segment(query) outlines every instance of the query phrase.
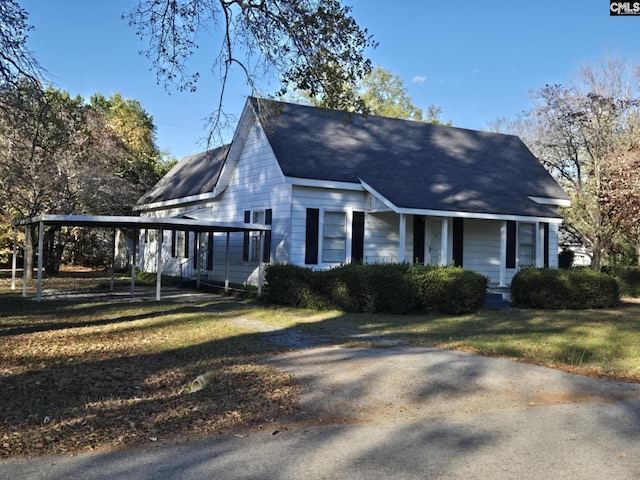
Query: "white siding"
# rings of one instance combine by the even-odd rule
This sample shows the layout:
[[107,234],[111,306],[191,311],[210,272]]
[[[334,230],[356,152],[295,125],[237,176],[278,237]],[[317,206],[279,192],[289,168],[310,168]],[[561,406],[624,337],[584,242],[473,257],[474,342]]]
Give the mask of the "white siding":
[[[366,263],[382,263],[397,262],[399,254],[399,215],[390,212],[366,215],[365,222],[365,234],[364,257]],[[412,243],[413,235],[413,224],[409,217],[407,220],[407,244],[405,249],[407,260],[410,261],[413,249]]]
[[[273,153],[260,126],[254,125],[248,136],[239,160],[228,186],[221,196],[211,204],[215,221],[228,222],[244,222],[244,210],[252,211],[272,209],[271,263],[286,262],[289,239],[288,233],[289,229],[291,187],[287,185]],[[240,233],[232,233],[229,238],[229,279],[232,283],[247,284],[256,284],[258,277],[258,261],[246,262],[242,260],[244,234]],[[209,278],[216,281],[224,280],[225,268],[226,234],[216,234],[214,242],[214,266]]]
[[559,238],[559,224],[550,224],[549,229],[549,268],[558,268],[558,260],[559,248],[558,244]]
[[[308,187],[294,186],[292,193],[291,222],[291,244],[289,262],[298,265],[305,266],[306,216],[307,208],[316,208],[322,211],[348,213],[347,230],[347,249],[350,249],[351,235],[350,213],[354,211],[365,211],[365,200],[366,196],[364,191],[338,190],[332,190],[315,187]],[[365,220],[365,257],[367,247],[370,216],[366,215]],[[320,263],[316,268],[327,268],[333,265]]]
[[498,284],[500,279],[500,270],[501,260],[500,255],[501,229],[502,221],[464,219],[463,232],[463,260],[462,264],[463,268],[474,271],[488,277],[491,284]]
[[[272,209],[271,262],[288,262],[288,257],[291,187],[287,184],[263,132],[259,126],[255,125],[250,131],[228,185],[224,192],[214,200],[204,202],[196,207],[211,209],[211,219],[220,222],[244,222],[244,210],[261,210]],[[229,282],[241,284],[257,284],[258,261],[246,262],[242,260],[244,233],[231,233],[229,237]],[[227,237],[226,233],[218,233],[214,235],[213,260],[213,271],[209,273],[209,279],[223,282],[225,275],[226,241]],[[168,257],[163,270],[167,274],[179,275],[181,259],[171,259],[170,233],[166,233],[163,258]],[[144,256],[143,268],[155,272],[155,259],[149,255],[157,250],[153,244],[140,249],[148,254]],[[196,206],[191,205],[183,207],[153,212],[155,216],[174,216],[183,212],[195,210]],[[190,255],[193,255],[194,234],[190,236],[191,242]],[[187,264],[192,268],[193,258]]]

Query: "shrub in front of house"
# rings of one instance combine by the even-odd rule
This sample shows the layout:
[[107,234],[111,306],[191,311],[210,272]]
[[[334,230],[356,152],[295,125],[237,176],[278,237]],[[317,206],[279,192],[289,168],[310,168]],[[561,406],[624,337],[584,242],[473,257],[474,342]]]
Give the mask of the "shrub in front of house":
[[436,313],[459,314],[473,312],[482,306],[485,297],[488,279],[479,274],[454,267],[442,267],[401,264],[361,264],[353,263],[328,270],[313,272],[307,268],[288,265],[272,265],[267,268],[265,289],[267,300],[273,303],[306,308],[334,308],[349,312],[401,314],[416,313]]
[[339,266],[325,272],[325,276],[329,277],[328,292],[331,302],[335,307],[344,311],[353,312],[404,314],[415,312],[418,308],[418,301],[414,287],[408,274],[408,264],[365,264],[353,263]]
[[429,312],[440,312],[450,314],[462,314],[471,313],[479,309],[484,303],[488,285],[488,278],[475,272],[452,266],[441,267],[416,265],[412,269],[412,277],[416,285],[421,304],[421,310]]
[[614,278],[618,283],[621,296],[633,297],[635,298],[640,297],[640,267],[622,266],[617,266],[615,267],[610,267],[603,269],[603,272]]
[[513,277],[511,285],[511,293],[513,305],[520,308],[569,309],[606,308],[616,306],[619,300],[619,288],[615,279],[608,275],[585,268],[581,269],[560,270],[545,268],[523,268]]
[[272,303],[300,308],[306,308],[318,310],[331,307],[322,294],[318,287],[321,283],[317,277],[316,273],[310,269],[293,265],[269,265],[265,272],[265,297],[268,302]]

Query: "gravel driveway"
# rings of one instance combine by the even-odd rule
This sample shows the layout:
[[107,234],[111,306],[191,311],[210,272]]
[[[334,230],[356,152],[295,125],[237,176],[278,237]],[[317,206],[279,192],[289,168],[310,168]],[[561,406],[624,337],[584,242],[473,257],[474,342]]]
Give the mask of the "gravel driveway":
[[328,479],[383,480],[435,479],[522,480],[549,479],[625,480],[640,477],[640,385],[598,380],[506,360],[482,357],[457,352],[395,345],[387,348],[347,349],[332,347],[316,347],[273,356],[265,361],[295,375],[303,385],[303,409],[296,417],[261,430],[179,444],[157,444],[144,450],[125,450],[73,456],[41,457],[0,462],[0,478],[37,480],[70,479],[84,480],[167,479],[194,480],[213,477],[218,480],[252,479],[269,480]]
[[336,422],[386,422],[398,420],[414,420],[429,417],[483,414],[533,409],[551,405],[597,403],[607,403],[640,398],[640,385],[596,379],[498,358],[490,358],[453,351],[403,346],[384,348],[358,348],[348,349],[331,347],[300,350],[273,357],[267,362],[293,375],[301,381],[303,388],[302,402],[306,410],[300,417],[317,419],[319,423]]

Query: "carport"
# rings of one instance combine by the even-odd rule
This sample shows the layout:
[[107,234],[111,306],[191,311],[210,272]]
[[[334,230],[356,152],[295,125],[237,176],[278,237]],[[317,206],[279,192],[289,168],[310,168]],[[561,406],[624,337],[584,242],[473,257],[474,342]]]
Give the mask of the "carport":
[[[227,239],[226,243],[227,247],[225,255],[225,288],[229,288],[229,235],[234,232],[259,232],[260,238],[259,272],[258,279],[258,295],[261,295],[264,279],[264,273],[263,254],[265,233],[271,229],[270,225],[243,223],[223,223],[187,218],[172,217],[63,215],[45,214],[13,222],[14,238],[12,265],[11,290],[16,290],[17,253],[18,245],[18,228],[23,227],[25,231],[25,248],[24,255],[25,259],[32,255],[31,227],[38,226],[37,297],[39,303],[42,299],[43,256],[45,226],[74,226],[113,229],[113,234],[111,272],[111,291],[114,287],[115,233],[117,229],[133,229],[136,233],[141,229],[158,230],[159,245],[157,251],[157,267],[156,300],[161,300],[162,282],[162,242],[164,230],[186,230],[198,233],[208,232],[219,233],[226,233]],[[24,261],[22,296],[27,297],[27,262]],[[132,262],[131,279],[131,295],[135,290],[135,262]],[[198,243],[200,235],[196,235]]]

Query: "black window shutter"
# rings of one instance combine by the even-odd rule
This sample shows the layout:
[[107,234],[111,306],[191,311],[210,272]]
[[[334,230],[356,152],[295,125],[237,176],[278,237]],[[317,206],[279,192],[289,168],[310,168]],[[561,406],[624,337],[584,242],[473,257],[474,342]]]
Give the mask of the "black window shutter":
[[463,237],[464,223],[462,218],[453,218],[452,230],[453,256],[454,265],[461,267],[463,266]]
[[[243,251],[243,261],[248,261],[249,259],[250,233],[247,231],[244,232]],[[251,212],[247,209],[244,213],[244,223],[251,223]]]
[[362,262],[364,257],[364,232],[365,216],[364,212],[354,211],[352,221],[352,239],[351,252],[352,261]]
[[177,236],[177,232],[174,230],[173,229],[171,237],[172,241],[171,246],[171,257],[174,258],[175,258],[177,253],[176,250]]
[[[271,244],[272,232],[270,230],[265,232],[264,245],[263,258],[263,262],[268,263],[270,262]],[[272,209],[265,209],[265,225],[272,225]]]
[[306,219],[305,250],[305,264],[318,264],[318,246],[319,224],[319,209],[313,208],[307,208]]
[[[184,257],[187,258],[189,257],[189,244],[190,232],[185,230],[184,235]],[[197,254],[197,245],[196,240],[194,234],[194,253]]]
[[213,232],[209,232],[208,234],[207,251],[207,270],[212,272],[213,268],[213,248],[214,236]]
[[426,217],[421,215],[414,215],[413,220],[413,230],[414,234],[413,239],[413,261],[422,265],[425,261],[425,225]]
[[544,267],[549,267],[549,223],[545,223],[543,224],[544,232]]
[[506,268],[516,268],[516,229],[517,225],[515,221],[507,221],[507,233],[506,256]]

